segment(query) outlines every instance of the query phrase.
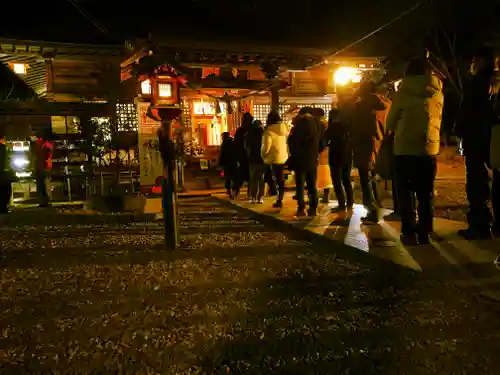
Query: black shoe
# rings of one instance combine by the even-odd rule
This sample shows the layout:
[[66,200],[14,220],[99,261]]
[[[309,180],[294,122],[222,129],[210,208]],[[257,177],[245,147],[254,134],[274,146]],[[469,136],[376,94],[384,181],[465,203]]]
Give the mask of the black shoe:
[[400,236],[400,240],[403,245],[408,246],[414,246],[418,245],[419,242],[417,242],[417,236],[414,234],[401,234]]
[[297,196],[295,195],[293,195],[292,199],[295,200],[297,200]]
[[492,232],[490,228],[484,228],[478,229],[470,227],[466,229],[457,230],[457,234],[466,240],[470,241],[479,240],[488,240],[493,238]]
[[432,240],[432,237],[430,233],[419,233],[417,236],[419,245],[423,245],[430,244]]
[[275,208],[282,208],[282,202],[280,201],[278,201],[274,203],[272,207]]

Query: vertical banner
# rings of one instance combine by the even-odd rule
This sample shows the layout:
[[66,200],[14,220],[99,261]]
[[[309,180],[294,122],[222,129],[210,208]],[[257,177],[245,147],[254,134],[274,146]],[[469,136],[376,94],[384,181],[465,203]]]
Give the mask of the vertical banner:
[[140,182],[141,188],[148,188],[154,186],[157,179],[163,176],[163,165],[160,153],[157,146],[157,131],[161,124],[161,123],[148,117],[146,113],[150,103],[137,102],[138,124],[138,139],[140,166]]

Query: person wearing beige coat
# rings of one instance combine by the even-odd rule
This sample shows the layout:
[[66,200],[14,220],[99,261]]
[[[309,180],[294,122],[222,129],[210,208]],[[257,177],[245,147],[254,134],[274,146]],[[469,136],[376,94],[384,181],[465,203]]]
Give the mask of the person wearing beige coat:
[[[429,243],[433,231],[434,201],[434,185],[437,168],[436,156],[439,152],[440,146],[440,132],[444,99],[442,88],[442,83],[438,77],[432,74],[430,65],[426,59],[416,58],[409,62],[405,75],[394,98],[387,120],[387,130],[394,135],[394,146],[396,181],[401,220],[401,241],[408,245],[425,244]],[[416,218],[415,196],[418,202],[418,224]]]

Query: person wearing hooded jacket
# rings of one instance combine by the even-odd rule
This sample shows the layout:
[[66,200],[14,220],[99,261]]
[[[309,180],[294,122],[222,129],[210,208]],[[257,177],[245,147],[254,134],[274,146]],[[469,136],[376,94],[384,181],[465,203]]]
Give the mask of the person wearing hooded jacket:
[[[440,134],[444,97],[442,90],[442,83],[438,77],[432,74],[430,65],[425,58],[413,58],[409,63],[404,77],[394,98],[387,120],[387,130],[394,135],[395,171],[401,221],[401,240],[405,245],[429,244],[433,229],[434,203],[434,185],[437,169],[436,157],[440,148]],[[415,196],[418,202],[418,224],[416,218]]]
[[285,179],[284,172],[284,168],[289,156],[288,150],[287,139],[289,134],[289,130],[286,124],[283,123],[278,113],[274,112],[270,112],[267,118],[266,127],[263,134],[261,154],[263,160],[266,165],[269,165],[272,170],[273,175],[276,180],[277,190],[278,195],[277,200],[273,207],[278,208],[282,208],[282,204],[284,196]]

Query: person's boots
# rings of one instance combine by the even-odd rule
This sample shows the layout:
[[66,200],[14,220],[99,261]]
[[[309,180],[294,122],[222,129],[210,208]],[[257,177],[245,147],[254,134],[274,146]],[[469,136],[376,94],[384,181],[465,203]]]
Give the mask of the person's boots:
[[277,200],[273,205],[272,207],[275,208],[282,208],[282,202],[281,200]]

